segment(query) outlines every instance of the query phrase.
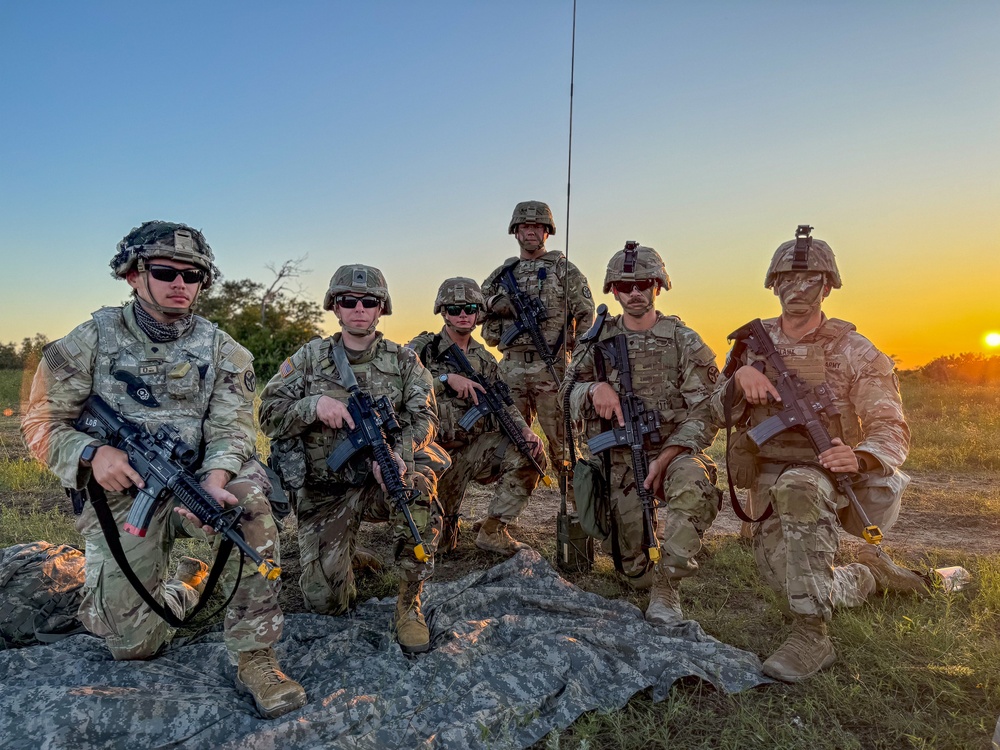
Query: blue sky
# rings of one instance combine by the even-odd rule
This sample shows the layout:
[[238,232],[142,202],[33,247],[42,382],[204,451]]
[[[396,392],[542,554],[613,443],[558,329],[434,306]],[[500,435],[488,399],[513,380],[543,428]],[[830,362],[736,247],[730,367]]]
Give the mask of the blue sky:
[[[549,248],[564,248],[572,2],[201,3],[6,3],[0,7],[0,235],[8,285],[0,309],[0,342],[42,333],[59,338],[100,305],[122,301],[127,288],[107,275],[115,244],[131,227],[152,218],[186,222],[204,230],[226,277],[268,280],[267,265],[308,254],[302,294],[320,300],[332,271],[342,263],[369,261],[386,271],[397,312],[382,327],[398,341],[437,324],[430,311],[437,283],[449,275],[484,276],[517,249],[505,228],[515,202],[535,198],[551,203],[559,226]],[[603,3],[581,0],[578,9],[569,253],[598,289],[607,259],[630,238],[660,249],[676,287],[658,305],[682,317],[723,354],[726,334],[752,317],[774,314],[778,307],[761,282],[771,253],[800,223],[811,222],[837,253],[845,283],[827,305],[911,367],[940,354],[982,350],[982,335],[1000,327],[995,288],[1000,277],[1000,2],[820,2]]]

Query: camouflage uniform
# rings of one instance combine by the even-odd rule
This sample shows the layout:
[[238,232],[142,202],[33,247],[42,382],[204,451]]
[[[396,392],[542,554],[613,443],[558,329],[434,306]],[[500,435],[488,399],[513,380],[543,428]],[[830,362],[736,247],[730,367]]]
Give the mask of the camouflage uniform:
[[[165,422],[174,425],[189,444],[205,448],[200,474],[219,468],[235,476],[225,488],[237,497],[245,511],[240,524],[248,542],[263,556],[278,559],[278,536],[265,492],[270,488],[263,471],[254,459],[256,435],[253,412],[255,382],[251,354],[213,324],[195,315],[191,329],[174,342],[153,342],[136,324],[133,301],[121,308],[103,308],[67,336],[47,346],[36,374],[22,428],[31,452],[50,467],[66,487],[84,488],[91,473],[79,463],[82,451],[95,440],[71,426],[89,395],[95,392],[128,419],[152,431]],[[79,616],[90,632],[104,638],[115,659],[148,658],[172,637],[172,629],[141,600],[113,559],[92,506],[87,504],[76,525],[86,540],[86,586]],[[172,512],[173,503],[164,503],[155,514],[145,537],[122,534],[122,545],[129,562],[152,594],[181,619],[198,601],[198,592],[185,582],[165,577],[169,551],[178,535],[205,538],[204,531]],[[269,648],[279,640],[284,620],[277,600],[281,581],[268,582],[250,566],[246,567],[225,619],[225,642],[234,660],[239,653]],[[133,501],[127,494],[108,492],[108,503],[119,525],[123,524]],[[137,379],[143,382],[160,406],[145,405],[127,393]],[[238,558],[234,555],[228,565],[234,575]]]
[[414,542],[403,517],[382,490],[368,467],[353,460],[337,474],[330,471],[325,461],[344,433],[317,420],[316,407],[321,395],[345,401],[349,395],[331,358],[331,348],[342,339],[339,333],[332,337],[313,339],[288,358],[261,393],[261,430],[273,440],[299,443],[288,455],[305,455],[305,483],[297,501],[298,537],[302,566],[300,584],[307,607],[314,612],[339,616],[348,610],[356,594],[351,562],[361,521],[390,521],[394,526],[396,561],[403,578],[413,583],[431,576],[442,516],[437,500],[437,481],[433,464],[428,458],[438,421],[431,378],[413,351],[385,339],[380,332],[367,350],[361,353],[345,349],[359,386],[377,398],[385,394],[390,400],[403,428],[403,440],[395,448],[408,467],[403,481],[421,493],[409,508],[431,558],[422,564],[414,556]]
[[[698,567],[694,557],[701,547],[701,537],[718,514],[720,492],[715,486],[716,466],[704,452],[716,435],[708,401],[718,374],[714,354],[696,333],[677,318],[656,312],[656,323],[646,331],[631,331],[625,328],[621,316],[608,317],[600,333],[601,341],[625,332],[633,374],[633,389],[648,409],[660,411],[662,443],[657,447],[646,444],[646,454],[651,462],[668,445],[686,449],[669,464],[662,486],[653,489],[663,500],[663,524],[657,523],[657,533],[664,546],[659,568],[666,577],[674,580],[693,574]],[[602,542],[607,552],[619,547],[622,570],[634,587],[645,588],[652,584],[652,568],[641,547],[642,533],[642,507],[633,479],[629,451],[611,449],[611,497],[613,520],[618,532]],[[594,361],[598,353],[590,344],[576,351],[563,389],[570,388],[570,415],[589,439],[605,429],[595,411],[587,391],[598,379]],[[608,383],[621,395],[618,370],[607,368]]]
[[[499,429],[492,417],[481,419],[470,432],[463,431],[458,423],[471,406],[471,402],[458,396],[439,379],[443,375],[459,373],[457,369],[437,359],[453,342],[446,325],[439,334],[424,332],[406,345],[416,351],[432,375],[440,422],[438,442],[451,454],[452,466],[440,479],[438,490],[445,516],[455,516],[459,513],[468,483],[474,480],[482,484],[498,483],[497,491],[490,502],[488,515],[505,523],[513,522],[523,510],[539,480],[538,474],[529,462]],[[470,338],[466,355],[473,367],[489,382],[498,378],[498,367],[495,358],[478,342]],[[510,412],[519,429],[526,429],[527,425],[518,410],[510,408]]]
[[[594,304],[586,277],[558,251],[549,251],[534,260],[509,259],[504,266],[518,260],[513,272],[522,291],[543,301],[549,317],[539,323],[542,333],[551,350],[556,354],[555,370],[560,379],[564,378],[568,352],[572,352],[577,332],[585,332],[593,322]],[[488,311],[482,330],[483,339],[489,346],[498,346],[503,356],[499,366],[500,377],[509,385],[516,406],[529,425],[536,416],[548,441],[548,451],[552,466],[561,467],[564,429],[561,402],[558,396],[559,384],[554,381],[527,334],[523,334],[508,345],[500,345],[501,335],[512,322],[511,318]],[[503,291],[496,282],[503,265],[492,273],[483,284],[483,292],[488,301]],[[564,295],[566,299],[569,340],[562,346]]]
[[[830,620],[834,606],[855,606],[865,599],[858,566],[833,567],[841,525],[859,535],[860,523],[849,509],[847,497],[837,492],[827,473],[816,464],[816,455],[804,434],[789,430],[769,441],[754,455],[747,450],[746,432],[779,410],[781,405],[749,406],[740,393],[732,408],[737,431],[731,443],[730,460],[736,485],[752,491],[759,511],[770,501],[775,513],[761,524],[755,536],[755,554],[760,573],[775,591],[785,596],[792,613]],[[893,362],[849,323],[823,316],[820,326],[795,342],[785,336],[776,317],[762,321],[784,362],[811,386],[829,383],[840,418],[832,421],[824,417],[831,435],[877,459],[880,466],[856,486],[871,520],[887,531],[898,515],[904,479],[898,470],[908,453],[909,431],[903,413]],[[724,424],[724,398],[730,378],[720,379],[711,401],[717,423]],[[755,362],[759,358],[747,350],[732,368]],[[764,373],[774,382],[776,374],[767,363]]]

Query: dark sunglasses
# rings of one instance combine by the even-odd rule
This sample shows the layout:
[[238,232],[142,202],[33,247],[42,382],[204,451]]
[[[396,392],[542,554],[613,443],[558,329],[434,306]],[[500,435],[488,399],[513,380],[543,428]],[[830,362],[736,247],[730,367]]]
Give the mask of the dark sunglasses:
[[478,313],[479,309],[479,305],[475,303],[469,303],[471,304],[459,305],[446,305],[445,308],[446,313],[451,316],[457,316],[463,312],[468,315],[472,315]]
[[612,284],[614,291],[620,294],[632,293],[633,289],[643,292],[647,291],[655,285],[656,279],[647,279],[636,281],[617,281]]
[[173,267],[160,265],[150,265],[148,268],[149,274],[155,279],[162,282],[173,282],[179,274],[186,284],[194,284],[203,282],[205,279],[205,271],[201,269],[178,269]]
[[381,304],[381,300],[373,296],[354,297],[345,295],[341,296],[336,299],[336,304],[346,309],[355,309],[359,302],[364,308],[369,309],[375,308]]

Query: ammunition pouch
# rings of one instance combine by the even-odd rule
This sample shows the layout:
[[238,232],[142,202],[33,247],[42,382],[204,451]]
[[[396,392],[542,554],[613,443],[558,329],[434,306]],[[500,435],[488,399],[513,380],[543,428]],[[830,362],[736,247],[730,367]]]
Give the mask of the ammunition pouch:
[[580,524],[587,535],[602,541],[608,538],[611,528],[611,514],[609,490],[604,473],[602,461],[598,458],[587,460],[577,460],[573,472],[573,487],[576,506]]
[[306,455],[303,440],[299,437],[272,440],[270,454],[268,458],[267,465],[277,477],[282,487],[287,491],[294,491],[300,489],[304,486],[306,477]]
[[[887,531],[897,520],[900,511],[902,494],[910,482],[910,476],[899,469],[888,476],[882,476],[872,473],[865,473],[860,480],[853,485],[858,500],[872,523],[880,527],[883,532]],[[843,529],[852,535],[862,538],[863,524],[849,503],[847,506],[838,510],[838,516]]]

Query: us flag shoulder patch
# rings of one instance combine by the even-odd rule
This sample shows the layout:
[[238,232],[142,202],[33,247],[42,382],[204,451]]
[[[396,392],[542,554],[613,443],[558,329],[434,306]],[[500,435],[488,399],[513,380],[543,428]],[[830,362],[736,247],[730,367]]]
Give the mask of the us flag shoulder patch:
[[283,378],[287,378],[289,376],[293,373],[295,369],[291,362],[290,358],[286,358],[282,363],[279,368],[279,373]]

